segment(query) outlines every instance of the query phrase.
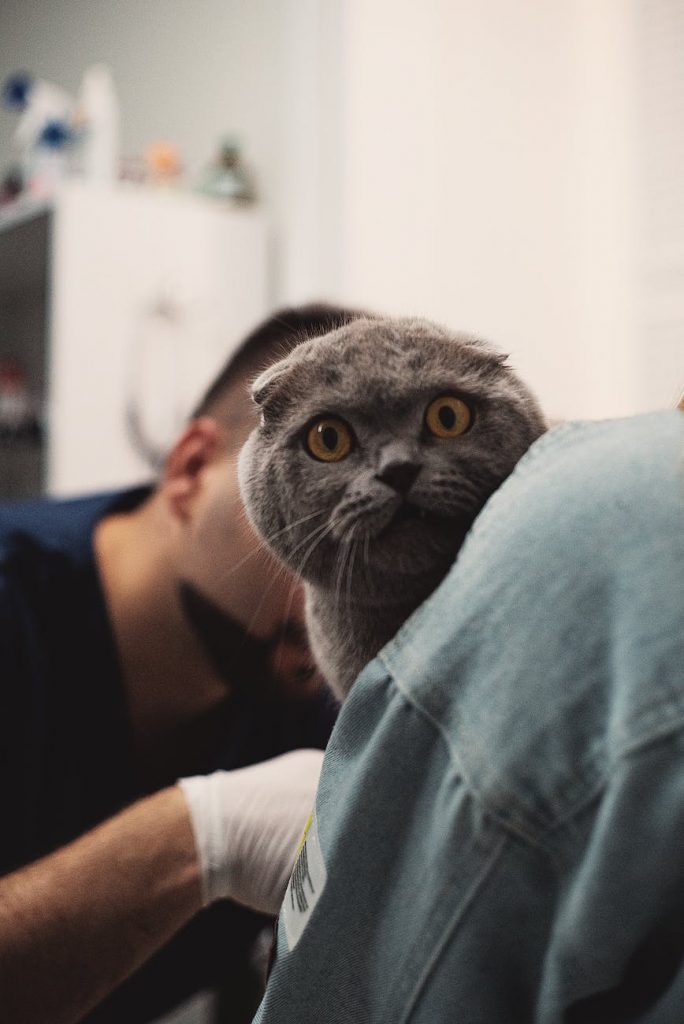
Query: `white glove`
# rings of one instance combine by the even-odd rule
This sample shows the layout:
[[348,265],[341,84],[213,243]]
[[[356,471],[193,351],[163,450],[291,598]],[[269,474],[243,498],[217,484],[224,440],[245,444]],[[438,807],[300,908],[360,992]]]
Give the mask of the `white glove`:
[[293,867],[299,839],[313,807],[323,756],[320,750],[301,749],[243,769],[181,779],[178,783],[188,804],[200,865],[203,904],[207,906],[217,899],[228,898],[264,913],[276,914],[280,907]]

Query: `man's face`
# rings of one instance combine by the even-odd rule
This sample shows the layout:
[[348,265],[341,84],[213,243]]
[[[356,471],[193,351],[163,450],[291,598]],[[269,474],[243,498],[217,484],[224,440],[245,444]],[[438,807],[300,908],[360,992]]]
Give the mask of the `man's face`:
[[192,627],[217,675],[225,681],[232,692],[261,697],[269,697],[277,694],[290,700],[307,697],[317,692],[324,683],[309,652],[305,627],[295,611],[290,611],[287,618],[279,624],[271,636],[263,639],[252,636],[228,613],[220,609],[202,594],[198,588],[182,580],[178,588],[181,604],[186,620]]
[[309,648],[304,616],[303,587],[298,586],[289,614],[271,639],[269,664],[271,672],[280,692],[291,699],[310,695],[318,691],[325,685],[324,680],[317,667]]
[[[251,418],[231,439],[226,439],[200,472],[198,492],[188,519],[182,526],[179,565],[179,585],[184,588],[183,609],[218,672],[234,685],[239,649],[254,660],[261,660],[281,691],[292,697],[310,694],[321,685],[307,647],[301,585],[264,550],[245,514],[237,481],[237,458],[241,445],[253,425]],[[245,645],[245,631],[256,643]],[[236,631],[244,638],[240,643]]]

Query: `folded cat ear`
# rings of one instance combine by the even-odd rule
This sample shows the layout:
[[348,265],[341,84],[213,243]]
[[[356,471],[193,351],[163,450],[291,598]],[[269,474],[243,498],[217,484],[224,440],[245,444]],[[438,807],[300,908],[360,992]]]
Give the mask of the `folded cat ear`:
[[505,366],[509,358],[509,354],[502,352],[487,340],[476,336],[470,336],[464,335],[459,338],[460,342],[466,346],[477,350],[477,352],[498,365]]
[[278,400],[284,398],[283,391],[284,385],[289,373],[289,368],[281,362],[273,365],[259,375],[251,385],[250,393],[252,399],[265,416],[275,411],[282,403]]

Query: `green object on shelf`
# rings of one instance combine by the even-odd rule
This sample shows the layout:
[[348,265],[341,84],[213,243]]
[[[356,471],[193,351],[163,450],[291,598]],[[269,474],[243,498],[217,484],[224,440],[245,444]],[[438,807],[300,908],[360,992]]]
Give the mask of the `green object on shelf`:
[[251,179],[241,160],[239,145],[235,139],[229,138],[222,143],[218,156],[215,161],[206,172],[198,187],[198,191],[206,195],[219,199],[227,200],[240,204],[246,204],[254,201],[255,195]]

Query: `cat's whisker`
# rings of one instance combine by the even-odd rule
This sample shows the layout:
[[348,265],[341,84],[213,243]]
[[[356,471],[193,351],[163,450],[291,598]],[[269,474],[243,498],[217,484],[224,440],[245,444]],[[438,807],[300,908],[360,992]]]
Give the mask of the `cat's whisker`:
[[298,579],[294,579],[290,587],[285,612],[282,623],[279,642],[276,649],[277,650],[276,659],[273,668],[276,676],[279,674],[282,662],[282,643],[285,633],[286,624],[289,619],[295,592],[300,584]]
[[[294,571],[297,579],[293,585],[293,592],[303,578],[303,574],[306,563],[316,548],[333,528],[332,523],[328,522],[315,528],[308,536],[305,540],[310,540],[315,537],[313,541],[300,562],[296,567]],[[287,619],[291,607],[292,595],[291,595],[287,610],[286,617]],[[301,542],[297,547],[302,547]]]
[[[328,522],[315,527],[307,536],[293,551],[295,551],[313,538],[314,539],[301,561],[295,570],[295,578],[290,589],[283,619],[285,624],[290,617],[294,596],[298,588],[301,584],[303,571],[310,556],[318,545],[332,528],[332,524]],[[280,658],[279,656],[275,666],[276,672],[280,670]]]
[[308,514],[290,523],[281,529],[270,535],[263,538],[268,545],[286,533],[310,520],[326,513],[326,508],[322,508],[314,512]]
[[[264,590],[246,628],[247,633],[249,634],[257,619],[267,597],[276,583],[284,576],[290,575],[285,566],[277,565],[273,576]],[[292,586],[296,587],[297,583]]]
[[[265,554],[264,542],[259,541],[237,562],[232,564],[226,572],[226,576],[230,576],[237,571],[252,558]],[[282,534],[295,527],[300,525],[310,519],[312,519],[325,513],[325,509],[321,509],[302,518],[290,524],[281,530],[266,538],[265,539],[266,543],[270,543]],[[245,522],[251,525],[250,519],[241,503],[239,509],[240,514],[244,516]],[[308,535],[302,543],[306,543],[311,535]]]
[[343,581],[345,566],[348,562],[350,555],[352,538],[358,524],[353,523],[343,538],[340,547],[340,558],[335,590],[335,605],[338,609],[340,605],[342,579]]
[[[301,540],[295,545],[289,553],[289,558],[293,555],[312,539],[315,535],[320,534],[318,541],[322,540],[326,533],[333,529],[333,524],[329,522],[317,525],[303,540]],[[295,571],[298,576],[302,576],[301,565]],[[303,565],[308,558],[310,551],[305,557]]]
[[252,558],[265,555],[265,549],[262,543],[258,542],[236,563],[232,564],[229,569],[225,572],[225,576],[229,576],[236,572],[247,562]]
[[364,536],[364,554],[365,568],[367,572],[370,568],[370,536],[367,531]]
[[[311,531],[292,551],[296,551],[314,538],[313,542],[298,566],[288,595],[283,622],[284,628],[290,617],[293,602],[298,589],[301,585],[302,573],[309,558],[318,545],[325,538],[327,533],[333,528],[331,522],[325,522],[313,527]],[[277,574],[266,589],[257,608],[258,611],[267,593],[277,579]],[[274,667],[275,673],[279,672],[281,667],[281,656],[279,652]],[[285,573],[291,571],[283,567],[282,572]],[[312,514],[304,518],[313,518]],[[280,638],[283,639],[283,632]]]
[[341,582],[343,574],[344,566],[348,551],[347,544],[340,544],[337,555],[335,577],[334,604],[336,609],[339,608],[339,598],[341,587]]
[[351,605],[353,573],[355,558],[359,543],[358,538],[353,538],[350,559],[347,574],[347,611],[349,619],[351,620],[352,605]]
[[[274,574],[268,585],[265,589],[260,599],[247,627],[247,632],[249,633],[268,595],[277,581],[283,576],[290,574],[290,571],[284,565],[278,565]],[[289,617],[295,592],[300,583],[300,579],[296,578],[290,588],[283,622],[287,622]],[[298,546],[300,547],[309,542],[311,539],[325,524],[321,525],[308,534]],[[299,525],[303,522],[321,513],[317,512],[306,516],[294,523],[290,524],[289,528]]]

